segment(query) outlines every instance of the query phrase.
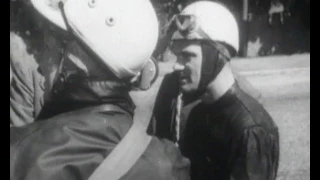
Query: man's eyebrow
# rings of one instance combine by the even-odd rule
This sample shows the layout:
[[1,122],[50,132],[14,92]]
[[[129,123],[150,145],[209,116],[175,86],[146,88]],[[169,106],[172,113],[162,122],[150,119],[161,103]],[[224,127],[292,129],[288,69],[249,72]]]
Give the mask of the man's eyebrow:
[[185,56],[195,56],[196,54],[192,52],[188,51],[182,51],[178,54]]

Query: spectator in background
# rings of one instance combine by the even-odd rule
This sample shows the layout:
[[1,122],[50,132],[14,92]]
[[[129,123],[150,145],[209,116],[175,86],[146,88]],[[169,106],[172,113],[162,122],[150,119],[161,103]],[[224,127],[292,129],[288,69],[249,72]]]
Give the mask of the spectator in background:
[[12,77],[10,89],[10,126],[22,126],[33,122],[41,111],[44,101],[44,80],[43,76],[39,73],[38,69],[38,65],[34,58],[34,56],[28,53],[26,45],[22,38],[16,34],[10,31],[10,63],[12,71]]
[[35,57],[35,46],[30,42],[35,41],[39,41],[40,34],[37,34],[34,30],[34,23],[32,20],[31,14],[29,11],[28,1],[19,1],[10,1],[10,61],[12,72],[12,80],[10,88],[10,126],[22,126],[34,122],[34,121],[40,112],[44,103],[45,80],[42,74],[37,59]]
[[56,70],[55,66],[58,62],[60,60],[57,55],[60,50],[62,41],[55,37],[46,30],[44,20],[35,13],[34,10],[29,1],[22,1],[11,1],[10,8],[10,60],[12,68],[12,81],[10,89],[10,126],[22,126],[34,122],[39,115],[45,103],[50,100],[50,93],[52,86],[50,79],[54,78],[53,76]]

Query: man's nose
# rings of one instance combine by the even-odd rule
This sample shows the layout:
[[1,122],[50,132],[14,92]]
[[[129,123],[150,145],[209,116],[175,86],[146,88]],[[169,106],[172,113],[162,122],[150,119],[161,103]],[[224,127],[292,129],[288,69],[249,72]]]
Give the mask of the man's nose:
[[173,70],[176,71],[180,71],[184,70],[185,66],[180,63],[176,62],[173,67]]

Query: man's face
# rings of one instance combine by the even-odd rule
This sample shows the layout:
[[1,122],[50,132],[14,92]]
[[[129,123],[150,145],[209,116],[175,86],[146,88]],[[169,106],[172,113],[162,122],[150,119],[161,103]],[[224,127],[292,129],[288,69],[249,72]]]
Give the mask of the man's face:
[[182,41],[180,42],[174,42],[172,48],[173,53],[177,56],[177,60],[173,67],[174,71],[175,71],[179,72],[180,76],[180,87],[183,93],[191,93],[195,92],[198,88],[200,83],[201,72],[202,60],[203,56],[202,55],[202,50],[201,45],[199,42],[193,41]]

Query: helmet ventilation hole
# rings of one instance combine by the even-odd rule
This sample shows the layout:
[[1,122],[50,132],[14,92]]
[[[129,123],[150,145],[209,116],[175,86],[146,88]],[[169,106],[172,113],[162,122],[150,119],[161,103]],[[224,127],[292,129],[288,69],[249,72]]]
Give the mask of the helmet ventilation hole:
[[109,26],[114,26],[115,22],[115,19],[113,17],[110,17],[106,18],[106,24]]

